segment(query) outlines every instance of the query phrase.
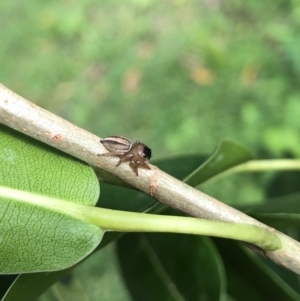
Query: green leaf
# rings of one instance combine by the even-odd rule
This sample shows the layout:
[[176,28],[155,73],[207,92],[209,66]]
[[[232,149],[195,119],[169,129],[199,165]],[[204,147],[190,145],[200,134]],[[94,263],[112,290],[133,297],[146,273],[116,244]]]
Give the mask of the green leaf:
[[300,226],[300,193],[295,193],[293,194],[275,198],[267,201],[261,204],[254,204],[249,207],[249,205],[243,205],[236,207],[239,209],[261,221],[271,226],[276,227],[281,227]]
[[[299,300],[299,294],[283,279],[279,277],[280,273],[273,270],[257,255],[245,248],[240,246],[236,243],[224,240],[216,239],[212,239],[215,241],[224,263],[227,275],[228,293],[238,300],[249,301],[281,300],[290,301],[294,301]],[[297,276],[291,272],[288,273],[296,280]]]
[[211,157],[203,164],[188,176],[184,181],[191,186],[195,187],[206,181],[235,166],[253,159],[252,154],[246,149],[242,146],[230,140],[222,140],[218,146],[218,147]]
[[118,240],[118,254],[121,267],[124,278],[131,293],[133,300],[189,300],[193,301],[198,300],[223,300],[224,292],[226,289],[226,281],[222,263],[219,256],[209,238],[174,234],[130,234]]
[[55,197],[74,202],[89,205],[95,205],[99,196],[99,187],[98,180],[92,168],[81,161],[40,142],[0,124],[0,185]]
[[182,156],[178,156],[170,158],[166,158],[158,160],[153,160],[153,164],[157,165],[162,170],[176,178],[181,180],[195,170],[195,166],[199,166],[201,164],[206,160],[207,156],[201,155],[180,155]]
[[88,258],[81,264],[77,266],[65,277],[60,281],[55,284],[46,292],[41,296],[40,300],[57,300],[57,296],[63,296],[63,300],[68,300],[105,301],[132,301],[132,298],[123,279],[123,276],[120,269],[120,265],[117,257],[115,248],[116,240],[101,250]]
[[66,272],[66,270],[60,270],[62,271],[50,272],[52,273],[46,272],[30,274],[23,274],[19,275],[12,285],[10,289],[9,289],[4,297],[1,301],[14,301],[19,300],[26,301],[30,301],[34,300],[39,296],[52,284],[61,278]]
[[237,208],[241,208],[244,211],[251,214],[254,213],[286,213],[299,214],[300,216],[300,193],[295,193],[293,194],[275,198],[261,204],[251,204],[251,206],[247,205],[242,205]]
[[1,273],[14,273],[35,272],[57,270],[63,269],[73,265],[85,257],[98,245],[103,234],[99,227],[60,213],[43,208],[24,203],[7,200],[2,198],[0,208],[1,245],[0,246],[0,269]]
[[[94,250],[101,240],[103,232],[100,228],[70,216],[23,202],[17,202],[10,199],[0,198],[0,273],[21,273],[60,270],[76,264]],[[1,125],[0,130],[0,185],[6,186],[24,191],[29,191],[87,205],[95,205],[99,195],[99,185],[93,169],[84,163],[11,129]]]

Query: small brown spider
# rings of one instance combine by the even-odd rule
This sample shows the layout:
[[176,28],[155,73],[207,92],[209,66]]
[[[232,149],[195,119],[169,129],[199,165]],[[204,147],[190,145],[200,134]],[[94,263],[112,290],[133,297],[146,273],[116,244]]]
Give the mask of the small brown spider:
[[141,142],[137,141],[133,144],[130,140],[124,137],[120,136],[110,136],[99,141],[103,144],[103,146],[110,152],[103,155],[114,156],[118,156],[120,159],[117,166],[124,162],[129,162],[129,165],[138,177],[138,168],[151,169],[147,163],[151,157],[151,149]]

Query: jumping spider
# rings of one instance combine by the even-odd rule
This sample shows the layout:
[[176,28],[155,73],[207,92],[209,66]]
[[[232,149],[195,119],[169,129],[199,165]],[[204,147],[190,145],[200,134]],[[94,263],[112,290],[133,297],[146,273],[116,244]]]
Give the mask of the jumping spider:
[[103,155],[114,156],[118,156],[120,160],[117,165],[118,166],[124,162],[129,162],[129,165],[138,177],[138,168],[151,169],[147,163],[151,157],[151,149],[141,142],[137,141],[133,144],[130,140],[124,137],[120,136],[110,136],[100,140],[103,145],[109,152],[109,153]]

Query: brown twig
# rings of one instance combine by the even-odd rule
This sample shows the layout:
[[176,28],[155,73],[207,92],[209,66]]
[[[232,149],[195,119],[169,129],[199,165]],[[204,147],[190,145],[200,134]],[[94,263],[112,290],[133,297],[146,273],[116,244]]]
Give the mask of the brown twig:
[[126,163],[116,167],[118,158],[106,156],[96,156],[106,152],[105,148],[99,143],[100,138],[43,109],[32,103],[26,100],[0,84],[0,122],[23,133],[65,152],[86,162],[95,168],[99,169],[104,173],[106,172],[120,179],[120,183],[124,182],[150,195],[154,198],[168,206],[182,211],[194,217],[224,221],[252,224],[264,227],[278,234],[283,244],[283,248],[279,250],[271,252],[264,252],[264,255],[278,264],[286,267],[296,273],[300,274],[300,244],[291,238],[269,227],[233,208],[176,179],[155,167],[157,166],[150,165],[151,170],[140,170],[138,178]]

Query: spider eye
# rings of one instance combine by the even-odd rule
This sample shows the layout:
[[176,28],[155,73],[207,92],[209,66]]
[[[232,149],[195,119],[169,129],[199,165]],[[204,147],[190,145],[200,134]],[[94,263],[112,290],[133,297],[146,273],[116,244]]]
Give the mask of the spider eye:
[[143,155],[143,157],[149,160],[150,160],[152,153],[151,149],[146,146],[144,146]]

